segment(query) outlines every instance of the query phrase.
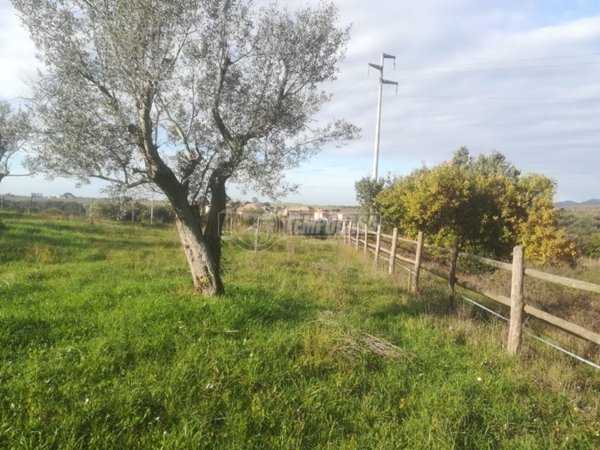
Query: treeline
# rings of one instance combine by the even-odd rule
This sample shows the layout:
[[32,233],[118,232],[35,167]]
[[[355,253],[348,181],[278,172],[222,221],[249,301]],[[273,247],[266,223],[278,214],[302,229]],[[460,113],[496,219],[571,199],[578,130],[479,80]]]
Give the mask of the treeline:
[[10,211],[25,214],[31,213],[48,215],[58,217],[86,217],[94,219],[120,222],[153,223],[172,223],[175,219],[174,211],[170,206],[162,203],[155,203],[153,207],[150,203],[141,201],[126,196],[107,199],[97,199],[84,201],[72,200],[42,199],[44,198],[23,199],[14,197],[3,197],[1,207],[2,211]]
[[567,210],[561,209],[558,222],[560,227],[565,229],[568,237],[576,244],[577,248],[581,255],[596,258],[600,258],[600,209],[597,214],[589,213],[584,213],[578,214]]

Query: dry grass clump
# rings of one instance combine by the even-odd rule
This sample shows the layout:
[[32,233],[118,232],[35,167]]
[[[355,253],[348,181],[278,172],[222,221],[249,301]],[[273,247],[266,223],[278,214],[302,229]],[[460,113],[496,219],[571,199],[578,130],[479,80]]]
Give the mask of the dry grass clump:
[[308,333],[305,342],[305,355],[331,361],[339,359],[351,361],[374,356],[383,358],[398,359],[410,358],[409,353],[386,339],[375,336],[344,324],[342,320],[338,319],[334,313],[329,310],[320,314],[315,322],[317,326]]

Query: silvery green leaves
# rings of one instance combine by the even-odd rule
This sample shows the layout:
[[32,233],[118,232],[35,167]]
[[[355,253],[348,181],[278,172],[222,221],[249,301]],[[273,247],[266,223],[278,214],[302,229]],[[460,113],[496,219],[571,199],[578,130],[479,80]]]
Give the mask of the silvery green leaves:
[[36,104],[45,137],[43,151],[38,162],[52,173],[101,178],[128,184],[152,180],[152,173],[142,176],[142,172],[161,160],[174,170],[180,182],[206,187],[204,181],[217,167],[242,181],[252,179],[254,188],[259,187],[264,174],[266,191],[284,169],[296,165],[327,142],[352,138],[357,130],[341,120],[310,129],[306,126],[329,98],[319,87],[319,83],[334,79],[348,39],[348,30],[336,27],[336,8],[329,4],[292,13],[272,5],[261,7],[245,1],[197,0],[163,1],[13,0],[14,4],[31,33],[45,67],[45,78],[36,88]]
[[8,102],[0,100],[0,181],[5,177],[10,175],[10,160],[15,154],[24,148],[31,134],[30,122],[28,113],[22,110],[14,110]]

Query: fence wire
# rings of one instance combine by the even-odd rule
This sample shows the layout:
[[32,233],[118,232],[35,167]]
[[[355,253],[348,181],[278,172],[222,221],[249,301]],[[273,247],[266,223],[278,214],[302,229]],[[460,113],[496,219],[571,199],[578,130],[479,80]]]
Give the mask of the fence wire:
[[[599,370],[600,370],[600,365],[595,364],[595,363],[584,358],[557,345],[528,331],[524,329],[523,330],[524,333],[539,341],[568,355],[575,359]],[[505,321],[509,322],[508,318],[463,295],[461,296],[464,300],[484,310]]]

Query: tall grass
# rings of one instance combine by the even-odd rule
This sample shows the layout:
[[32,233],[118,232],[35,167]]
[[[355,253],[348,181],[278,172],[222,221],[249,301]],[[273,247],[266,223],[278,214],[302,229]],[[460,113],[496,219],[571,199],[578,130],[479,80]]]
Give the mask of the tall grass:
[[483,316],[447,316],[444,311],[444,293],[431,282],[421,298],[407,296],[401,276],[391,279],[368,267],[353,251],[334,242],[295,238],[273,244],[268,250],[254,253],[226,243],[224,269],[227,293],[223,298],[207,300],[194,296],[178,240],[172,228],[8,218],[0,239],[0,448],[308,448],[592,448],[599,445],[598,393],[600,378],[597,373],[532,344],[520,362],[512,360],[503,353],[504,325]]

